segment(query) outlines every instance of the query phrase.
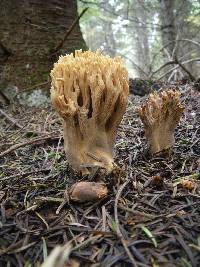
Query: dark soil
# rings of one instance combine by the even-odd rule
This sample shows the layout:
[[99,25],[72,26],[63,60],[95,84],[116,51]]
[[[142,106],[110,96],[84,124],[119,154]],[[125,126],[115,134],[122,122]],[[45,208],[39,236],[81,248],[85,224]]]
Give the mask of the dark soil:
[[[105,176],[98,170],[88,177],[82,177],[72,171],[68,165],[63,149],[62,128],[60,120],[52,109],[38,109],[22,107],[12,105],[2,110],[13,119],[13,123],[4,115],[0,114],[0,201],[1,205],[0,232],[0,266],[38,266],[56,245],[70,242],[72,246],[70,257],[76,260],[76,266],[169,266],[200,266],[200,179],[199,175],[200,159],[200,93],[188,85],[182,85],[180,89],[182,93],[182,101],[185,106],[185,111],[180,123],[176,130],[175,137],[176,142],[174,148],[173,153],[169,159],[165,159],[160,156],[152,158],[147,155],[143,128],[135,109],[145,99],[135,96],[130,96],[126,114],[119,128],[116,145],[116,162],[123,170],[117,175]],[[87,180],[94,181],[105,181],[109,190],[108,197],[95,203],[79,204],[69,201],[62,205],[65,189],[78,180]],[[181,185],[181,179],[185,177],[192,181],[192,188],[187,188]]]

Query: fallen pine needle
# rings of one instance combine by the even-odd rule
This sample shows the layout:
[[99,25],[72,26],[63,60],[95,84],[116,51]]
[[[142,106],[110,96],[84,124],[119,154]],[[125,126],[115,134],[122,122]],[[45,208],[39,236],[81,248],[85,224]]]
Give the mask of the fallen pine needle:
[[156,249],[157,247],[157,242],[155,238],[148,228],[146,226],[142,225],[141,226],[142,231],[146,234],[147,237],[151,239],[155,247]]

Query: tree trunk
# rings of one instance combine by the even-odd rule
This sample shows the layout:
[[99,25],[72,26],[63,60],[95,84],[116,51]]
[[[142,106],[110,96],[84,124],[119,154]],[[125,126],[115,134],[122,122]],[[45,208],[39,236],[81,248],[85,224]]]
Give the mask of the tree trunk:
[[77,17],[77,4],[76,0],[51,0],[47,1],[41,0],[1,0],[0,5],[0,41],[8,51],[11,51],[11,53],[1,66],[1,80],[6,81],[17,86],[21,89],[23,89],[33,85],[47,81],[54,62],[57,60],[58,54],[64,54],[72,52],[76,49],[86,49],[86,45],[83,39],[78,22],[57,55],[52,56],[51,52],[61,41],[69,28]]
[[134,27],[133,33],[132,35],[134,40],[135,48],[136,54],[135,52],[136,61],[137,65],[141,68],[136,69],[137,75],[140,78],[147,78],[147,76],[150,70],[150,56],[149,39],[148,18],[149,15],[147,11],[144,7],[145,3],[144,0],[133,2],[132,1],[131,13],[130,11],[133,20],[137,20],[134,22]]
[[[103,32],[105,40],[104,44],[103,45],[103,49],[104,53],[109,55],[113,57],[116,56],[116,42],[113,30],[113,25],[111,21],[106,19],[102,19]],[[108,2],[110,1],[104,1],[101,5],[105,10],[109,10],[114,13],[115,9],[115,6],[112,5]]]
[[161,34],[163,46],[166,46],[167,44],[166,51],[167,51],[169,56],[171,56],[172,55],[175,43],[174,42],[176,37],[176,33],[174,21],[175,20],[174,15],[174,0],[160,0],[160,13],[161,29]]
[[103,49],[104,53],[109,55],[113,57],[116,56],[116,44],[115,37],[113,33],[113,29],[112,24],[110,21],[108,22],[104,20],[103,23],[104,28],[103,26],[104,30],[105,28],[104,36],[105,34],[105,42],[103,46]]
[[[189,0],[185,0],[184,3],[177,1],[176,4],[176,18],[175,22],[177,34],[180,40],[181,39],[186,39],[199,41],[198,38],[199,27],[198,26],[196,27],[190,19],[191,12],[193,9],[193,5],[191,1]],[[184,61],[199,57],[199,47],[198,47],[190,42],[183,42],[183,41],[178,43],[178,47],[177,52],[178,58],[184,57],[183,58]],[[199,62],[190,62],[192,63],[185,64],[185,67],[194,75],[192,76],[198,77],[199,70],[198,63]],[[187,76],[187,75],[188,74],[184,73],[183,74]]]

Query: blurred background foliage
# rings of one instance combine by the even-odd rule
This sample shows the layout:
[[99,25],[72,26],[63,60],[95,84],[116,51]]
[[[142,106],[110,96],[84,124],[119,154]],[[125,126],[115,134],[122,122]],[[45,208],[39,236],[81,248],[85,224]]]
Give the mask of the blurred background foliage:
[[[196,77],[200,76],[200,58],[200,0],[112,0],[102,1],[93,0],[89,1],[79,0],[79,10],[89,5],[89,10],[81,20],[81,27],[87,46],[93,50],[99,47],[106,53],[112,56],[121,55],[125,60],[131,77],[149,78],[153,76],[159,78],[175,66],[167,62],[178,60],[183,63],[192,75]],[[186,73],[181,68],[177,68],[172,74],[171,79],[181,79]],[[153,75],[159,67],[167,63],[169,65]],[[183,62],[191,61],[188,63]]]

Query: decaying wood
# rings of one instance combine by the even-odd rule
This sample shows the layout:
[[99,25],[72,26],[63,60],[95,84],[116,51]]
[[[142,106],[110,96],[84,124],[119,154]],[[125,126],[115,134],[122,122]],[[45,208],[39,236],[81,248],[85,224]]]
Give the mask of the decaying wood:
[[56,110],[64,120],[64,133],[65,149],[69,163],[71,164],[73,168],[85,174],[90,173],[91,168],[83,167],[87,165],[94,166],[99,166],[105,169],[108,173],[112,171],[115,166],[113,159],[113,149],[117,128],[125,111],[128,94],[128,74],[120,58],[112,58],[101,55],[99,51],[95,53],[88,51],[86,52],[76,51],[75,56],[71,54],[64,57],[60,57],[59,61],[55,65],[51,73],[52,81],[51,97],[52,103]]
[[165,151],[171,148],[174,142],[174,131],[180,119],[181,115],[183,111],[183,107],[180,102],[180,92],[173,90],[167,90],[169,91],[164,91],[159,94],[155,92],[151,94],[148,99],[138,110],[141,119],[144,125],[146,138],[149,144],[150,150],[152,154],[159,153],[157,152]]

